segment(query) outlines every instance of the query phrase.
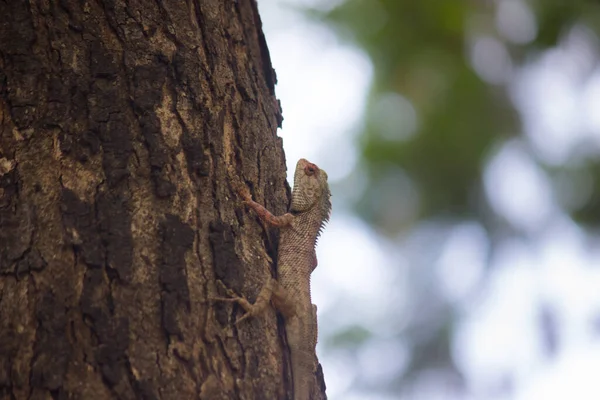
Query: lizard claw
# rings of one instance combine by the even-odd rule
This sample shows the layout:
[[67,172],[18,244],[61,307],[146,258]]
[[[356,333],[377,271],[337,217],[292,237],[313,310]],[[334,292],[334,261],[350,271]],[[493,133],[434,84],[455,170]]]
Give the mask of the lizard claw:
[[234,303],[238,303],[246,312],[243,316],[237,319],[235,323],[238,325],[243,321],[254,314],[250,311],[252,311],[252,305],[245,299],[241,297],[210,297],[210,300],[215,301]]
[[242,197],[244,204],[248,205],[248,204],[252,202],[252,197],[249,191],[245,186],[242,190],[238,191],[238,194]]
[[238,325],[242,322],[248,318],[252,315],[250,312],[246,312],[246,314],[245,314],[241,317],[236,320],[235,324]]
[[239,182],[231,181],[231,185],[234,191],[243,199],[244,203],[248,203],[248,202],[252,201],[252,197],[247,187]]

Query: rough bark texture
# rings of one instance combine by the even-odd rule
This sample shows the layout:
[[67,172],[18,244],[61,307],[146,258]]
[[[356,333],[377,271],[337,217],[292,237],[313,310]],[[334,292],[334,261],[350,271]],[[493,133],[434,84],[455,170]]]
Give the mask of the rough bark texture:
[[252,299],[271,273],[276,241],[237,200],[226,180],[232,170],[252,188],[255,199],[276,212],[285,212],[289,194],[281,141],[275,134],[282,117],[273,89],[275,80],[254,0],[153,1],[143,0],[0,0],[0,399],[280,399],[290,397],[290,378],[281,325],[274,312],[237,327],[232,324],[241,311],[206,300],[216,293],[215,280]]

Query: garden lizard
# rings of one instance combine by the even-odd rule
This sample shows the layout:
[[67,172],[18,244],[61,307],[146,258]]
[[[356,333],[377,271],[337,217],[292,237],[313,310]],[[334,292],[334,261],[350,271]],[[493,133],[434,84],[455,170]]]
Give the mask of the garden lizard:
[[291,205],[287,213],[277,217],[253,200],[247,188],[237,190],[246,204],[253,209],[259,217],[269,225],[280,228],[280,237],[277,260],[278,280],[270,278],[260,292],[253,305],[243,297],[217,298],[214,300],[238,302],[247,312],[236,323],[240,322],[249,317],[259,315],[270,302],[284,315],[286,334],[291,356],[294,400],[309,400],[314,390],[315,374],[317,363],[315,351],[317,339],[317,325],[316,306],[311,303],[310,276],[317,265],[315,246],[318,238],[331,213],[330,193],[326,172],[307,160],[301,158],[297,163],[295,171]]

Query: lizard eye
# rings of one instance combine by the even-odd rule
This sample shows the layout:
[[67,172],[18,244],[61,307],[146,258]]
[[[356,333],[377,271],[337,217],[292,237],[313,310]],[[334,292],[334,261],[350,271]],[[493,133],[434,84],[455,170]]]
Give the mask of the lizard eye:
[[314,166],[310,165],[309,165],[305,167],[305,171],[306,175],[311,176],[315,174],[316,170]]

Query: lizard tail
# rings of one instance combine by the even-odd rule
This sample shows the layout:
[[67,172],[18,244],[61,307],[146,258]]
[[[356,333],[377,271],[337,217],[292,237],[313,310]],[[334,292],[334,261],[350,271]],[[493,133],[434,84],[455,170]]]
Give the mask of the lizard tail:
[[304,323],[298,318],[292,318],[286,326],[288,341],[290,348],[294,394],[293,400],[310,400],[312,384],[314,380],[314,376],[316,365],[315,353],[313,335],[310,323]]
[[291,351],[291,358],[293,373],[293,378],[294,400],[310,400],[311,386],[313,375],[313,361],[314,355],[309,351],[302,349],[296,349]]

